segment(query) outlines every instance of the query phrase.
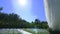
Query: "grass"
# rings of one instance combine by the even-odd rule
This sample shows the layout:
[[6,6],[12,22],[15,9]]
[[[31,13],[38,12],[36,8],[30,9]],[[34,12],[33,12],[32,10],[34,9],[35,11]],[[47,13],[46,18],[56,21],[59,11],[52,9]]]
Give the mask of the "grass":
[[0,34],[23,34],[15,29],[3,29],[5,30],[1,29],[0,30]]
[[24,29],[24,30],[33,34],[51,34],[47,31],[48,32],[44,31],[45,32],[38,31],[38,33],[37,33],[33,31],[28,29]]
[[[0,29],[0,34],[23,34],[15,29]],[[32,30],[26,29],[22,29],[33,34],[49,34],[48,30],[47,32],[43,31],[45,32],[41,32],[39,29],[38,33],[37,33]]]
[[48,32],[39,32],[36,34],[51,34]]
[[27,29],[22,29],[33,34],[35,34],[35,32]]

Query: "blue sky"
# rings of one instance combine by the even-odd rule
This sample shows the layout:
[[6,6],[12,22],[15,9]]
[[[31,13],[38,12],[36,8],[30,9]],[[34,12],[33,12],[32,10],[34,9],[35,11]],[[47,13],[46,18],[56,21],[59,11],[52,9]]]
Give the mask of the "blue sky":
[[[8,13],[14,13],[18,14],[21,18],[26,20],[30,22],[33,21],[35,20],[33,19],[37,19],[36,18],[41,20],[42,21],[46,21],[45,13],[44,8],[44,4],[43,0],[26,0],[26,4],[24,5],[20,4],[19,0],[0,0],[0,6],[3,7],[3,11],[2,12],[10,14]],[[23,2],[22,1],[22,3],[23,3]]]

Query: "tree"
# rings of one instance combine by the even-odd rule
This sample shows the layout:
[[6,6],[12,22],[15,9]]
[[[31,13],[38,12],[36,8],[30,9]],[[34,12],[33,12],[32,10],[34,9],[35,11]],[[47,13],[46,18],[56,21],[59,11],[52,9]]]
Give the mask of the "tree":
[[39,24],[40,22],[40,20],[39,19],[35,19],[35,24]]
[[[32,23],[30,23],[25,20],[21,18],[20,19],[18,15],[13,13],[11,14],[7,14],[0,12],[0,27],[7,28],[36,28],[34,27],[39,28],[47,28],[48,27],[47,22],[42,21],[41,23],[39,19],[35,19],[34,23],[32,20]],[[4,9],[2,8],[1,6],[0,11]]]
[[3,11],[3,7],[0,7],[0,13],[1,11],[2,9]]
[[44,22],[43,20],[41,24],[42,28],[47,29],[48,27],[48,25],[46,21]]

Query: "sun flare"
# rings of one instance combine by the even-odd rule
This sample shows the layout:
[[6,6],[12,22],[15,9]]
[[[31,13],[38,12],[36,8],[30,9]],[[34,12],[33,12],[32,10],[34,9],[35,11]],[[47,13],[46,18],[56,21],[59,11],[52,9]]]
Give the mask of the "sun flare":
[[18,4],[22,6],[25,6],[26,4],[26,0],[18,0]]

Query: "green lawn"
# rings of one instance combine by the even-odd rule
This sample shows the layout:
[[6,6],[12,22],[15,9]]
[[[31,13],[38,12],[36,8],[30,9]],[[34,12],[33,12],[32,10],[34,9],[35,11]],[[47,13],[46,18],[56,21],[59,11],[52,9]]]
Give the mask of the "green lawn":
[[47,31],[45,31],[43,32],[39,30],[37,33],[32,30],[28,29],[24,29],[24,30],[33,34],[51,34]]
[[[0,29],[0,34],[23,34],[20,32],[16,29]],[[43,32],[39,30],[38,31],[37,33],[34,31],[30,29],[22,29],[33,34],[49,34],[48,30],[47,32],[45,31]]]
[[0,34],[23,34],[15,29],[0,29]]

